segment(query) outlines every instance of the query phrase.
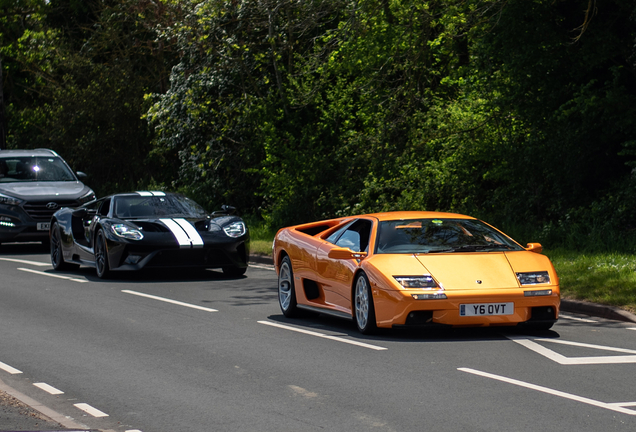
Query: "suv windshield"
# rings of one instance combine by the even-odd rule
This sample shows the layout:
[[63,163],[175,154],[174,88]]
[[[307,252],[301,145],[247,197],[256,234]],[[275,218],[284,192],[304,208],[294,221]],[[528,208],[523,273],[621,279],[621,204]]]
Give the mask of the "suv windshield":
[[418,219],[412,220],[385,221],[380,223],[379,239],[376,253],[423,253],[495,251],[514,250],[524,250],[520,246],[504,235],[479,220],[469,219]]
[[4,183],[11,182],[33,182],[37,181],[41,182],[56,181],[76,181],[75,176],[65,163],[60,158],[52,156],[46,157],[25,156],[23,157],[10,157],[0,158],[0,182]]
[[121,196],[115,198],[115,217],[123,218],[130,217],[173,217],[177,216],[194,217],[205,217],[207,212],[198,204],[185,196],[175,195],[160,196],[147,197],[141,196]]

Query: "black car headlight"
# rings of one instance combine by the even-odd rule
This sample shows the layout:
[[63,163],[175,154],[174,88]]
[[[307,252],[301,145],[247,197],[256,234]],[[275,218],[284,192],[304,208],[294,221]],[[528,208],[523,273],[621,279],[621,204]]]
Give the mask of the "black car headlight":
[[10,196],[2,194],[0,194],[0,204],[17,206],[18,205],[22,204],[24,201],[20,199]]
[[239,237],[245,234],[247,229],[246,228],[245,224],[241,221],[237,221],[230,224],[224,227],[223,228],[224,232],[229,236],[235,238]]
[[112,231],[118,236],[124,238],[132,240],[139,240],[143,239],[143,235],[140,230],[136,229],[124,224],[115,224],[111,226]]
[[410,289],[429,289],[438,288],[438,285],[434,279],[429,275],[423,275],[421,276],[393,276],[396,281],[401,284],[403,288]]
[[550,279],[549,275],[547,271],[540,271],[538,272],[530,272],[516,273],[518,279],[521,285],[550,284]]

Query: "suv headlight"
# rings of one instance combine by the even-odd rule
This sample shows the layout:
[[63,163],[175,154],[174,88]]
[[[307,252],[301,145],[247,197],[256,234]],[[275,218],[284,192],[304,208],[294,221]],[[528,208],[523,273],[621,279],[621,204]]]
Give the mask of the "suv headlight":
[[138,230],[124,224],[115,224],[111,226],[112,231],[118,236],[124,238],[134,240],[139,240],[143,239],[143,234]]
[[2,194],[0,194],[0,204],[8,205],[12,205],[16,206],[22,204],[24,201],[20,199],[10,196]]
[[79,198],[79,202],[82,204],[89,202],[95,199],[96,197],[94,191],[90,190],[89,192]]
[[549,275],[547,271],[540,271],[538,272],[532,272],[516,273],[517,277],[521,285],[550,284],[550,279]]
[[235,238],[239,237],[245,234],[247,229],[246,228],[245,224],[241,221],[237,221],[230,224],[224,227],[223,228],[224,232],[229,236]]

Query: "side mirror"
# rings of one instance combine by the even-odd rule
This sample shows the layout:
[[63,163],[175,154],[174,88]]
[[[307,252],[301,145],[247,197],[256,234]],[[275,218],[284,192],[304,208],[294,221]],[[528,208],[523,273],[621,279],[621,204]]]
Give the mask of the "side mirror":
[[88,177],[88,175],[83,172],[79,171],[77,171],[76,174],[79,179],[84,179]]
[[362,259],[367,256],[367,252],[355,252],[348,248],[336,248],[331,249],[328,253],[328,257],[334,259]]
[[528,251],[529,251],[537,253],[541,253],[543,249],[541,244],[539,243],[528,243],[526,248],[524,248]]
[[221,207],[221,211],[215,211],[211,214],[214,216],[225,215],[231,215],[235,213],[236,212],[236,208],[228,205],[222,205]]
[[88,214],[88,210],[85,208],[80,208],[76,210],[75,210],[72,212],[72,216],[78,218],[85,218]]

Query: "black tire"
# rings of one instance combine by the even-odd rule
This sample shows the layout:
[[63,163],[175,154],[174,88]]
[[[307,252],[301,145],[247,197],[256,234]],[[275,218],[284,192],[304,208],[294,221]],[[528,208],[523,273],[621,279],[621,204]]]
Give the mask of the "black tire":
[[223,267],[222,270],[224,274],[224,275],[232,277],[238,277],[243,276],[246,272],[247,268],[231,267]]
[[59,271],[75,269],[79,268],[79,265],[65,262],[63,255],[61,236],[59,225],[56,223],[54,223],[51,231],[50,246],[50,250],[51,262],[54,270]]
[[297,305],[293,272],[290,258],[286,256],[282,259],[278,276],[278,293],[279,305],[284,316],[289,318],[298,317],[299,313]]
[[363,334],[371,334],[377,331],[377,326],[373,298],[369,281],[365,273],[361,271],[355,279],[353,294],[354,292],[353,310],[354,308],[354,317],[358,330]]
[[98,230],[96,237],[94,253],[95,255],[95,264],[97,276],[100,278],[105,279],[109,277],[111,272],[110,273],[108,254],[105,236],[102,230]]

